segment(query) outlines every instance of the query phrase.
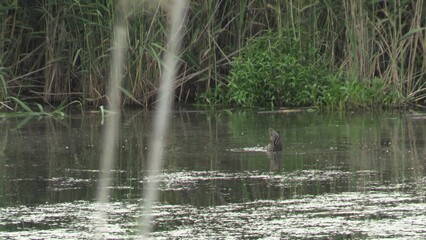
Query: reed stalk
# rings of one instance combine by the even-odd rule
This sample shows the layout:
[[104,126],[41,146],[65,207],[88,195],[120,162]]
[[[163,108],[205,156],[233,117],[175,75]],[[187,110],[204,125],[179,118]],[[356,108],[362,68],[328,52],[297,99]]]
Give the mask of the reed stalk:
[[[171,3],[163,3],[163,8],[167,11],[170,16],[170,28],[169,35],[164,57],[164,64],[162,64],[162,70],[157,109],[156,113],[153,120],[153,133],[151,139],[148,158],[147,181],[144,187],[143,197],[144,201],[142,217],[140,221],[141,226],[139,236],[140,239],[145,239],[149,234],[151,230],[152,212],[153,205],[157,198],[158,193],[158,177],[162,168],[163,156],[163,142],[167,132],[173,98],[173,84],[177,71],[179,46],[182,38],[182,30],[184,27],[184,14],[187,8],[185,0],[178,0]],[[110,114],[106,120],[104,131],[101,160],[101,166],[98,184],[97,201],[100,205],[97,212],[94,222],[97,239],[102,239],[106,237],[107,229],[107,213],[104,205],[109,202],[110,188],[112,181],[112,176],[111,172],[113,168],[117,152],[117,142],[119,134],[121,91],[123,91],[121,84],[124,74],[124,69],[128,47],[127,18],[130,12],[128,2],[124,0],[117,3],[118,7],[115,15],[116,21],[114,27],[114,40],[112,48],[109,83],[109,92],[107,96]],[[140,5],[135,2],[130,2],[136,6]]]
[[167,50],[164,56],[164,63],[162,66],[162,71],[159,94],[157,106],[153,121],[153,133],[150,140],[150,148],[148,156],[148,167],[147,171],[148,175],[146,184],[144,185],[143,196],[144,201],[143,212],[141,222],[141,230],[139,239],[146,239],[151,231],[152,227],[151,223],[153,218],[152,212],[153,204],[157,200],[158,192],[158,185],[160,173],[163,164],[164,142],[166,138],[168,130],[173,100],[173,83],[177,72],[179,49],[182,38],[182,34],[184,27],[185,12],[187,8],[186,0],[175,0],[174,2],[165,4],[163,6],[170,16],[168,40],[167,45]]
[[109,202],[110,188],[112,181],[112,172],[115,161],[117,157],[117,143],[119,135],[120,113],[120,108],[119,108],[121,100],[120,88],[122,79],[124,74],[123,64],[125,61],[127,49],[127,24],[126,19],[128,11],[128,4],[126,0],[122,0],[117,3],[118,6],[117,11],[113,37],[114,39],[112,49],[113,49],[110,66],[108,102],[110,114],[107,119],[104,130],[102,150],[100,162],[100,172],[98,184],[97,201],[101,206],[97,210],[97,216],[94,220],[97,239],[103,239],[106,237],[105,233],[107,233],[107,213],[104,205]]

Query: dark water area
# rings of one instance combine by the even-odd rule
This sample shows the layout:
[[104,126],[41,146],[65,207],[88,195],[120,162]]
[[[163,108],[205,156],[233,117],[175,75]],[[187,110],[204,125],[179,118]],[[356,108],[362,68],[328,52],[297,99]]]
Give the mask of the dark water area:
[[[378,239],[383,238],[426,239],[426,115],[414,115],[407,112],[366,112],[320,113],[300,112],[286,113],[174,110],[170,132],[166,140],[164,169],[160,179],[158,203],[154,209],[154,239],[243,239]],[[94,235],[93,215],[99,204],[95,202],[103,126],[100,113],[74,113],[61,120],[49,117],[0,118],[0,239],[92,239]],[[101,207],[108,209],[108,239],[131,239],[135,237],[137,223],[142,207],[141,190],[145,181],[152,112],[124,110],[121,123],[118,159],[115,166],[110,204]],[[268,127],[281,131],[284,144],[283,153],[269,154],[261,149],[268,144]]]

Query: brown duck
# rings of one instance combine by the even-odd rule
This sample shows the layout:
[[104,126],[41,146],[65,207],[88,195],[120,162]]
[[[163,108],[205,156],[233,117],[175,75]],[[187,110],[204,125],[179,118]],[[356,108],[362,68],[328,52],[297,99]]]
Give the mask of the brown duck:
[[283,145],[282,139],[280,133],[271,128],[268,129],[269,132],[270,140],[269,144],[265,147],[268,152],[275,152],[282,151]]

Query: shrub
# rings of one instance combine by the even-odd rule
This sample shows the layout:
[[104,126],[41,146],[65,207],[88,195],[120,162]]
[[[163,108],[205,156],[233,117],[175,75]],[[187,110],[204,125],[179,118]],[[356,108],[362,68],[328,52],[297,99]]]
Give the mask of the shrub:
[[325,71],[314,62],[315,56],[315,52],[311,49],[302,50],[299,44],[299,40],[292,38],[289,32],[282,34],[270,32],[264,35],[249,41],[247,46],[233,62],[229,77],[228,90],[228,101],[243,106],[298,106],[317,105],[325,83]]
[[333,109],[341,109],[372,108],[383,106],[400,106],[404,101],[403,97],[391,86],[385,86],[383,80],[378,78],[360,80],[358,75],[353,72],[339,72],[333,75],[330,75],[329,79],[330,85],[323,89],[321,100],[319,100],[326,108]]
[[290,33],[280,34],[269,32],[262,36],[250,40],[239,56],[232,61],[232,68],[229,74],[227,85],[219,85],[214,91],[201,95],[200,100],[211,105],[219,103],[231,103],[246,107],[307,106],[323,107],[330,109],[342,109],[371,108],[383,106],[395,106],[400,105],[405,101],[396,88],[389,84],[385,85],[383,79],[376,78],[370,79],[364,79],[357,72],[350,70],[342,70],[332,73],[324,64],[315,62],[318,58],[315,51],[308,47],[301,48],[300,40],[292,38]]

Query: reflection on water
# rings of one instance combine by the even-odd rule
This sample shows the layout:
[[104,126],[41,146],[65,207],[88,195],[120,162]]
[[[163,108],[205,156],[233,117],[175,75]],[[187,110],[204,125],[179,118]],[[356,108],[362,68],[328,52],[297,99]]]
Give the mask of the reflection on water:
[[[160,182],[160,201],[156,209],[154,237],[188,239],[197,237],[212,238],[226,237],[235,238],[317,238],[332,237],[339,238],[426,237],[426,171],[426,119],[403,113],[311,113],[259,114],[255,112],[236,112],[174,111],[171,132],[167,139],[165,167]],[[89,239],[94,236],[90,226],[91,213],[96,207],[94,203],[102,129],[100,115],[87,113],[83,116],[76,115],[60,120],[52,118],[16,118],[0,119],[0,238],[44,238]],[[111,191],[113,202],[106,206],[109,210],[109,233],[112,238],[132,238],[134,225],[140,216],[141,187],[144,180],[151,116],[149,112],[127,111],[123,115],[121,134],[119,142],[119,159],[114,171],[114,184]],[[282,153],[268,153],[263,150],[269,140],[268,131],[269,126],[283,133],[284,149]]]

